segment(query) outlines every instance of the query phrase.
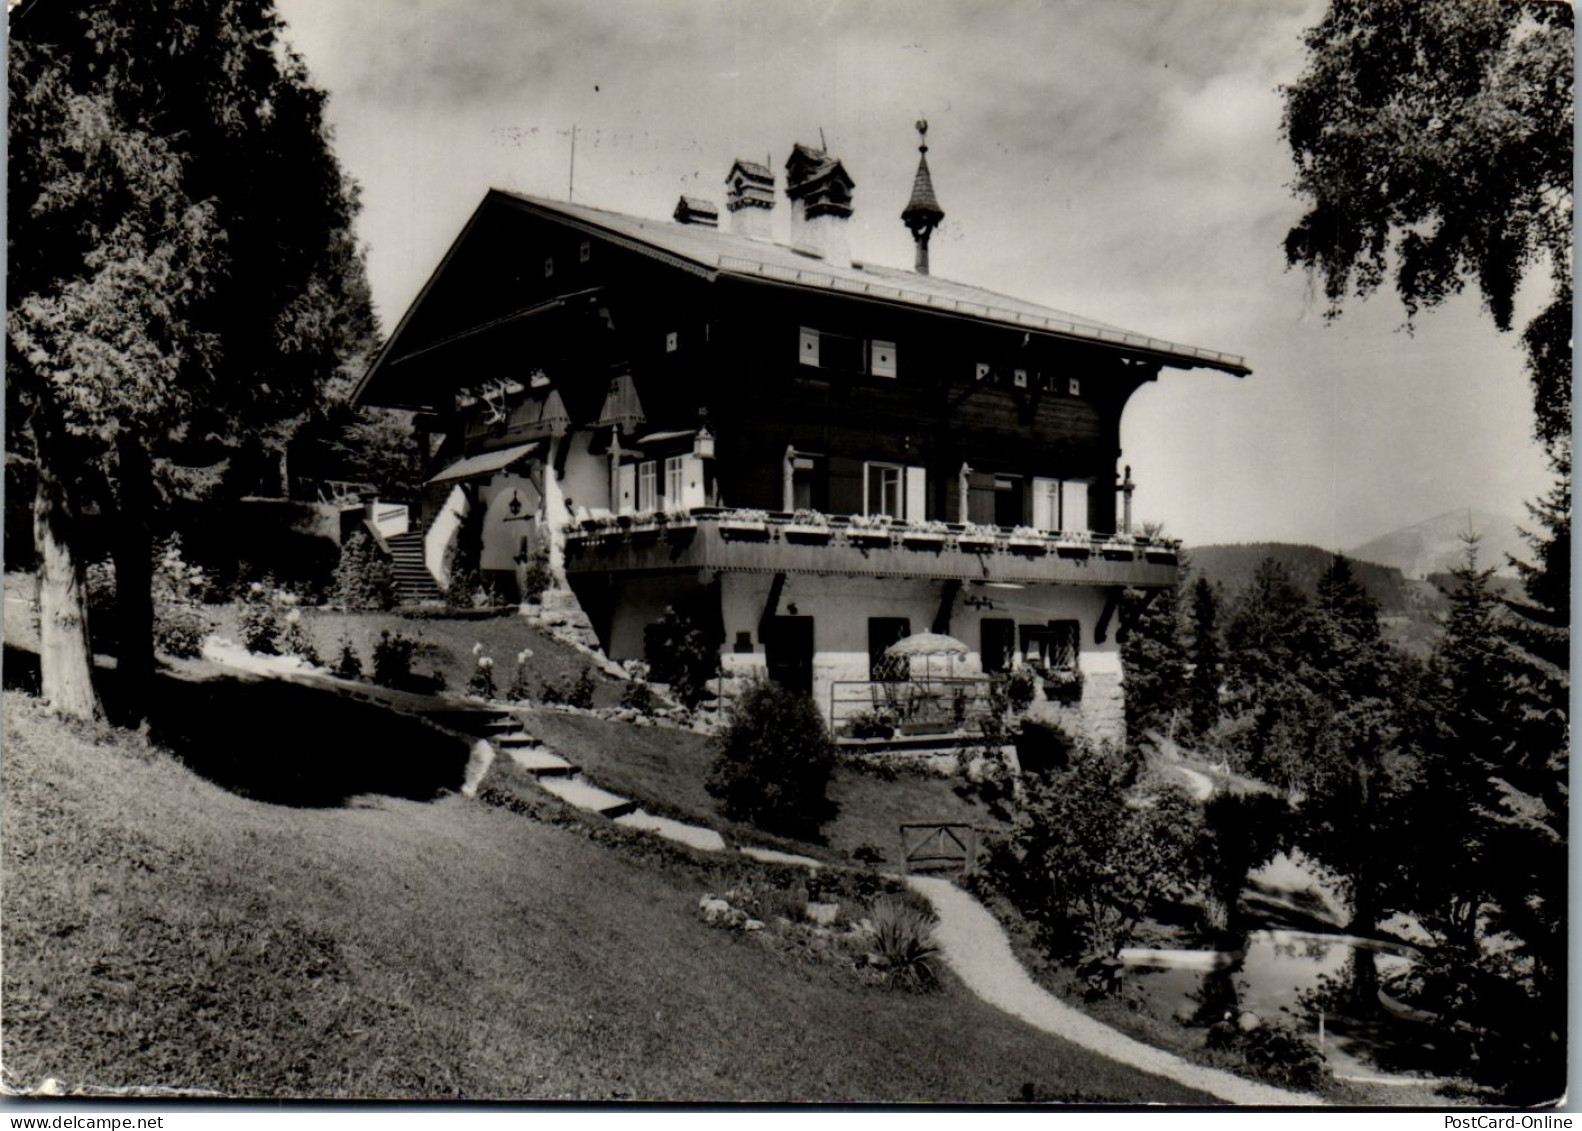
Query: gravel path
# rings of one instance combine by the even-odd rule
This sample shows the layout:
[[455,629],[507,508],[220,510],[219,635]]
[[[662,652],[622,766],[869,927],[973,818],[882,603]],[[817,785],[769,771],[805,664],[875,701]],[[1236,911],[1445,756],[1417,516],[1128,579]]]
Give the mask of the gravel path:
[[971,896],[948,881],[931,877],[909,876],[906,883],[929,900],[939,918],[934,937],[946,961],[972,992],[988,1003],[1040,1029],[1119,1062],[1155,1074],[1235,1104],[1285,1107],[1323,1104],[1319,1097],[1253,1082],[1224,1071],[1192,1064],[1175,1055],[1138,1042],[1063,1003],[1037,985],[1018,962],[1004,933],[991,914]]

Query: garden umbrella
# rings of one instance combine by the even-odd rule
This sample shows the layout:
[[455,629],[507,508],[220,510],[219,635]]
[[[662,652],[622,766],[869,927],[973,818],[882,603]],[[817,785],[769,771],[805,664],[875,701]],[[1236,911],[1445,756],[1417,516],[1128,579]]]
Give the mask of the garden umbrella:
[[908,636],[889,646],[884,653],[886,657],[906,659],[909,669],[913,660],[920,657],[925,661],[925,678],[932,676],[932,659],[937,656],[946,657],[951,666],[957,657],[966,656],[970,650],[966,644],[950,636],[929,632],[924,632]]

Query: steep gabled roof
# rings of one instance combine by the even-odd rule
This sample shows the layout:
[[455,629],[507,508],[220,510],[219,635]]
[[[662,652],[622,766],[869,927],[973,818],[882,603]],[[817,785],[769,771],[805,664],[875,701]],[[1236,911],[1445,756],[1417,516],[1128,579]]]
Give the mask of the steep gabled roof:
[[705,277],[730,276],[763,280],[928,309],[976,320],[1138,350],[1159,356],[1167,364],[1182,368],[1207,367],[1243,377],[1250,372],[1242,356],[1169,341],[1089,318],[938,276],[867,264],[849,265],[810,258],[784,245],[757,240],[727,231],[631,216],[582,204],[538,198],[496,189],[490,194]]

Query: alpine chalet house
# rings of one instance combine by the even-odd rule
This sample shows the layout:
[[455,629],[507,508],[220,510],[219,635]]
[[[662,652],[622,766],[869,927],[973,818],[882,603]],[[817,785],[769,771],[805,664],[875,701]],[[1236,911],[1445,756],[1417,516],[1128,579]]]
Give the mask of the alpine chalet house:
[[[1030,666],[1050,699],[1063,699],[1092,733],[1118,733],[1121,689],[1116,612],[1123,588],[1162,588],[1177,578],[1177,546],[1130,530],[1130,481],[1119,478],[1119,419],[1131,393],[1166,369],[1206,368],[1245,376],[1242,358],[1151,337],[929,274],[928,238],[943,218],[923,151],[903,220],[917,242],[914,271],[852,261],[845,242],[857,186],[840,160],[799,143],[786,161],[783,199],[769,166],[738,159],[726,176],[724,208],[684,195],[667,221],[490,190],[361,382],[360,401],[417,410],[435,456],[419,530],[426,567],[438,583],[462,566],[509,586],[535,555],[570,589],[612,660],[643,658],[646,627],[675,608],[718,638],[727,674],[761,673],[810,692],[836,727],[881,701],[875,687],[896,675],[888,647],[916,633],[942,633],[966,645],[967,655],[925,659],[933,674],[979,677]],[[788,210],[789,240],[775,241],[776,210]]]

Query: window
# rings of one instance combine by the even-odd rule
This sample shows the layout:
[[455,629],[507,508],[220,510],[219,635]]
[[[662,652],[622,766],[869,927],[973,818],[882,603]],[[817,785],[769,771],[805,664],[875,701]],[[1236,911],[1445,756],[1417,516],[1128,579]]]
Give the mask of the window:
[[1081,396],[1081,386],[1080,379],[1071,377],[1068,381],[1068,393],[1072,396]]
[[1015,651],[1016,629],[1014,620],[998,618],[985,618],[980,622],[981,636],[980,652],[983,671],[988,674],[1007,671],[1011,668]]
[[666,352],[675,352],[678,347],[678,333],[674,331],[666,333],[665,346]]
[[906,658],[885,656],[888,647],[911,635],[909,618],[885,617],[871,617],[868,621],[868,638],[870,662],[869,677],[870,681],[892,681],[903,680],[908,677],[910,664]]
[[637,482],[637,510],[641,512],[654,510],[657,505],[657,466],[655,461],[646,461],[638,465]]
[[1020,626],[1021,648],[1024,664],[1048,672],[1068,672],[1077,670],[1080,644],[1080,625],[1076,620],[1060,620],[1041,625],[1025,624]]
[[591,259],[591,241],[582,241],[579,248],[579,263],[588,263]]
[[1013,384],[1019,388],[1027,388],[1029,383],[1028,370],[1024,368],[1016,368],[1013,373]]
[[544,268],[544,277],[547,279],[552,278],[554,274],[554,259],[551,257],[545,259]]
[[864,513],[870,515],[884,514],[897,518],[905,517],[903,506],[903,468],[898,465],[868,463],[865,467]]
[[896,351],[895,344],[890,342],[873,341],[871,345],[870,370],[873,376],[896,377]]
[[1025,523],[1024,480],[1020,475],[996,475],[994,482],[994,504],[995,524],[1004,527],[1014,527]]
[[682,503],[685,492],[685,456],[666,457],[664,462],[665,472],[664,497],[667,505],[678,505]]
[[980,362],[975,364],[975,379],[979,381],[983,381],[988,379],[991,372],[991,366],[987,363]]

